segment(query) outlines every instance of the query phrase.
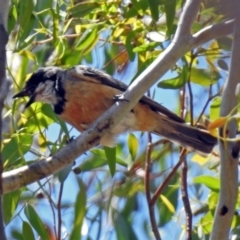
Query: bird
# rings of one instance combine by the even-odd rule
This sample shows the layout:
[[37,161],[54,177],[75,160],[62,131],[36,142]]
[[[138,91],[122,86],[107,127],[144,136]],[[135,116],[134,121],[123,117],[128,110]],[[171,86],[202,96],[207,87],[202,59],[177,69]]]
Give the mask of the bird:
[[[30,97],[24,108],[28,107],[35,102],[43,102],[51,105],[55,113],[63,120],[81,132],[87,129],[90,124],[92,123],[115,103],[120,95],[129,87],[124,83],[115,79],[103,71],[84,65],[79,65],[65,69],[53,66],[40,68],[33,73],[26,83],[24,88],[12,97],[17,98]],[[123,133],[137,131],[154,133],[180,145],[190,151],[195,151],[205,155],[211,153],[213,148],[217,144],[217,139],[206,130],[191,126],[185,122],[185,120],[176,114],[147,96],[143,96],[140,100],[115,127],[103,136],[100,140],[100,145],[111,147],[115,146],[117,136]]]

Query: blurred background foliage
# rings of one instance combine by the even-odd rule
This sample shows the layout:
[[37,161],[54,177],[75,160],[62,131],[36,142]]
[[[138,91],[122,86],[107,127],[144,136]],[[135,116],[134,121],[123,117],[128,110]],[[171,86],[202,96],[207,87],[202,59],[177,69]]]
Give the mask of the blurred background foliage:
[[[184,1],[174,0],[105,0],[101,1],[59,0],[40,1],[28,0],[12,0],[8,22],[9,42],[7,48],[8,63],[7,68],[9,78],[14,82],[5,105],[4,122],[3,158],[5,171],[14,169],[53,154],[66,144],[66,140],[79,133],[56,117],[50,106],[36,103],[24,111],[25,100],[11,101],[11,95],[22,88],[32,72],[40,67],[53,65],[65,68],[80,64],[86,64],[103,70],[128,84],[153,62],[156,57],[168,46],[175,32]],[[153,142],[159,140],[156,136],[138,133],[121,136],[115,148],[96,148],[77,159],[75,163],[58,173],[11,193],[4,195],[4,218],[9,239],[35,239],[39,236],[44,239],[154,239],[149,218],[144,181],[146,173],[145,164],[147,145],[151,137]],[[169,72],[149,91],[149,95],[159,102],[170,108],[193,124],[200,123],[206,125],[207,119],[214,120],[218,118],[221,99],[221,90],[228,70],[231,41],[231,37],[225,37],[207,43],[183,56]],[[219,188],[218,151],[216,147],[212,156],[204,157],[189,152],[187,159],[188,167],[188,186],[189,198],[193,214],[193,239],[206,239],[211,231],[213,215],[217,201]],[[180,184],[180,176],[177,172],[166,185],[158,198],[154,208],[157,224],[163,239],[184,239],[185,231],[185,212],[181,198]],[[169,175],[179,159],[180,147],[162,138],[151,151],[150,191],[152,195]],[[217,23],[223,18],[213,5],[204,1],[192,29],[192,34],[210,25]],[[238,231],[239,219],[236,215],[233,225],[233,232]]]

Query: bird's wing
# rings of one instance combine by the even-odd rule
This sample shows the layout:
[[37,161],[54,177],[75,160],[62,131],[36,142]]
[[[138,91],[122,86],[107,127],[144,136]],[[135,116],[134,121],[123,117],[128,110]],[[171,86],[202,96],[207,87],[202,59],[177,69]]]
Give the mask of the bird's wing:
[[[70,70],[71,74],[70,75],[75,78],[79,76],[79,78],[83,79],[83,78],[89,81],[93,81],[94,82],[103,84],[110,87],[115,88],[121,91],[125,91],[126,90],[128,86],[122,82],[115,79],[102,71],[86,66],[82,65],[78,65],[71,69]],[[149,105],[153,110],[158,112],[177,122],[184,123],[185,121],[180,117],[163,106],[150,98],[146,96],[143,96],[140,101],[142,103]]]

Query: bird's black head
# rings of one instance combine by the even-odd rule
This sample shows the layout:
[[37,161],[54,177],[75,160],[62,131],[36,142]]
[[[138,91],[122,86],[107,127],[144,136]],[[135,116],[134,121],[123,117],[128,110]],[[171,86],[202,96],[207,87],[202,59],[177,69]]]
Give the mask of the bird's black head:
[[38,101],[51,104],[51,105],[55,105],[57,100],[56,92],[57,84],[58,86],[58,81],[59,73],[64,70],[60,69],[62,68],[54,67],[45,67],[47,68],[42,68],[33,73],[26,83],[24,89],[12,97],[15,98],[19,98],[27,96],[30,98],[25,107],[29,107],[33,102]]

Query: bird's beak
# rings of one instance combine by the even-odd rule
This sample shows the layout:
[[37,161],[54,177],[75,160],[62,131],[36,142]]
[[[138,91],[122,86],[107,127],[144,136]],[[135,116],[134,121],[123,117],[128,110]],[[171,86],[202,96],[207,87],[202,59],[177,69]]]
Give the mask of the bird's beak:
[[29,101],[26,103],[25,108],[29,107],[32,103],[34,103],[36,95],[35,93],[32,93],[32,95],[28,89],[24,89],[18,93],[12,97],[14,98],[12,99],[18,98],[22,98],[27,96],[29,97]]

